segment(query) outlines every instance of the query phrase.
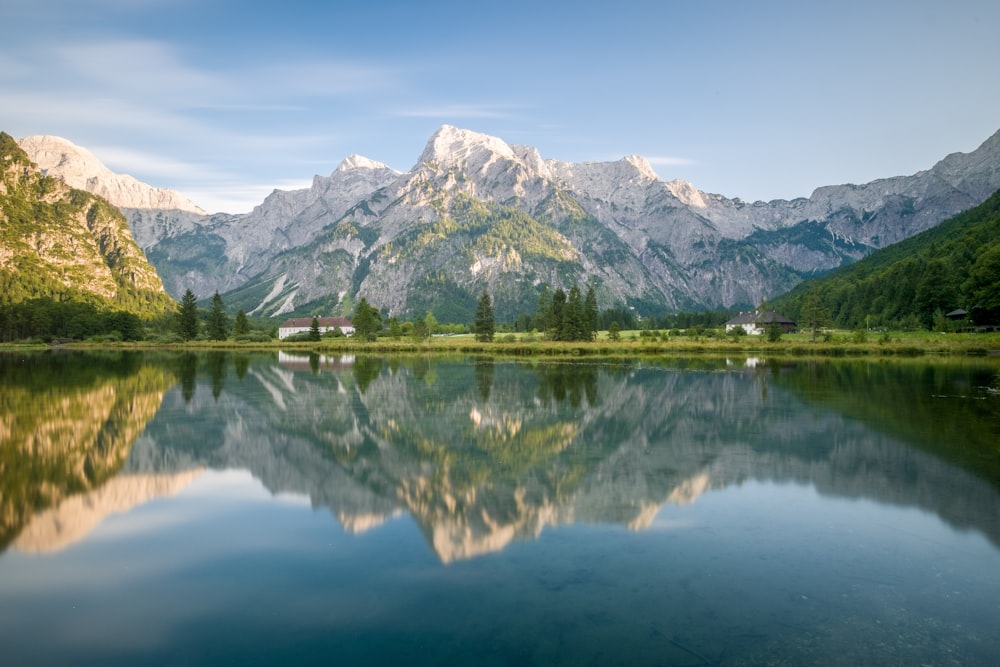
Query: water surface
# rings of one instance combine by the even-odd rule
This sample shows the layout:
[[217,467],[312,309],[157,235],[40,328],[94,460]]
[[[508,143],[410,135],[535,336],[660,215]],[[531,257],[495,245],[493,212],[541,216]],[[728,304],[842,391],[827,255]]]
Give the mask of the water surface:
[[1000,401],[996,394],[997,366],[986,363],[789,362],[737,359],[613,363],[521,363],[469,359],[107,353],[0,356],[0,636],[4,664],[292,664],[841,665],[994,665],[1000,654]]

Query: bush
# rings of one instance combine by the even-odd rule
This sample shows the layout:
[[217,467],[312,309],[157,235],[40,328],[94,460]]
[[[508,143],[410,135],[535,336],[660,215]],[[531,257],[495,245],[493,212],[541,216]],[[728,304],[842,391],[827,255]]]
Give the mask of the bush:
[[92,336],[87,338],[87,342],[96,344],[109,343],[117,343],[123,340],[121,333],[114,331],[113,332]]
[[152,340],[157,343],[172,344],[183,343],[184,339],[176,332],[170,332],[159,335]]
[[272,339],[268,333],[261,331],[251,331],[235,337],[236,342],[257,343],[270,342]]

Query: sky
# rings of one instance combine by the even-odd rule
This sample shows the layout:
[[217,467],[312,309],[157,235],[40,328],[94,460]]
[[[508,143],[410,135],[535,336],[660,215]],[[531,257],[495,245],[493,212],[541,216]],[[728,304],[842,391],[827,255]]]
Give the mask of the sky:
[[833,2],[726,0],[507,1],[493,4],[468,1],[260,2],[253,0],[4,0],[0,5],[0,129],[17,138],[38,134],[59,135],[89,150],[111,168],[158,187],[175,189],[209,211],[247,212],[273,190],[307,187],[315,174],[329,175],[345,157],[357,153],[405,172],[414,166],[434,130],[446,123],[538,148],[543,158],[576,162],[615,160],[634,154],[645,156],[664,180],[685,179],[704,191],[752,201],[809,196],[816,187],[916,173],[953,152],[971,152],[1000,128],[1000,1],[844,0]]

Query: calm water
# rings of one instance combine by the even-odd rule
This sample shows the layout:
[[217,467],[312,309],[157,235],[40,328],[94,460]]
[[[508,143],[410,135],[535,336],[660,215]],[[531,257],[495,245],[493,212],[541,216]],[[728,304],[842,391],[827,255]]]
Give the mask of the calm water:
[[992,665],[1000,663],[1000,403],[996,363],[791,362],[736,359],[590,364],[321,357],[317,356],[110,354],[0,355],[0,663],[7,665],[119,664],[564,665]]

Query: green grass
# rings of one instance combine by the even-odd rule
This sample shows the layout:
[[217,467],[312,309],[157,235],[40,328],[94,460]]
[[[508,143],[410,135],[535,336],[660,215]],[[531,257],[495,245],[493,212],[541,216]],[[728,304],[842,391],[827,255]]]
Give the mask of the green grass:
[[147,342],[98,344],[78,343],[73,347],[108,347],[142,349],[148,348],[198,350],[282,350],[325,353],[348,353],[393,354],[403,353],[436,354],[477,354],[519,357],[597,357],[678,356],[708,354],[740,354],[799,357],[906,357],[925,356],[948,357],[991,357],[1000,361],[1000,333],[975,334],[971,333],[890,332],[887,341],[881,343],[882,334],[868,334],[866,342],[856,342],[855,333],[848,331],[831,331],[828,336],[813,341],[810,334],[785,334],[778,342],[769,342],[762,336],[727,337],[720,334],[682,335],[643,337],[639,331],[624,331],[619,341],[608,340],[607,332],[601,332],[595,342],[555,342],[542,340],[536,335],[522,333],[497,335],[494,343],[477,342],[473,334],[438,336],[422,341],[382,338],[370,343],[348,338],[330,338],[315,342],[296,342],[238,343],[234,341],[194,341],[186,343],[160,344]]

